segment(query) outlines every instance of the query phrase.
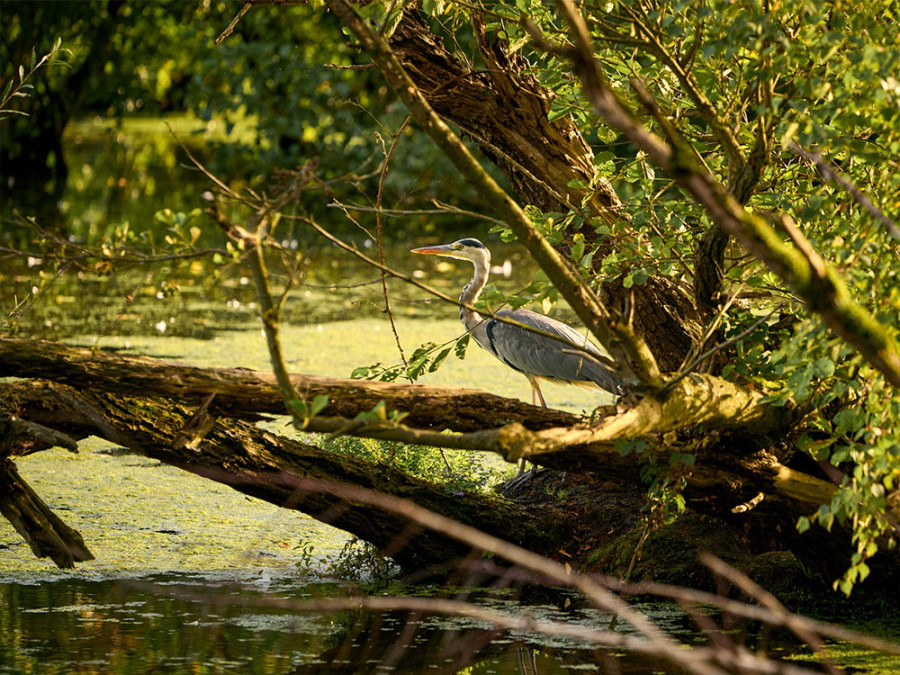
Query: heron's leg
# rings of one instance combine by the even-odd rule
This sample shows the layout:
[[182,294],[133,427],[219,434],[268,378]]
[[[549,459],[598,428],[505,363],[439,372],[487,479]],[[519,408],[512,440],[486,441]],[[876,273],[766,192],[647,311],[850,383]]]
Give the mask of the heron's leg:
[[[541,403],[545,408],[547,407],[536,379],[532,376],[525,374],[531,386],[532,400],[532,405],[536,405],[536,400],[537,396],[540,396]],[[521,475],[525,472],[527,461],[523,458],[520,462],[520,464],[517,476]]]
[[541,391],[540,387],[536,378],[532,378],[531,382],[533,389],[533,396],[535,392],[536,392],[539,399],[541,403],[542,407],[546,408],[548,407],[545,401]]
[[[537,378],[531,375],[525,374],[532,388],[532,404],[536,405],[536,397],[540,400],[542,407],[548,408],[539,385]],[[526,460],[523,458],[520,463],[518,475],[522,475],[525,471],[526,467]],[[529,475],[533,478],[537,471],[537,465],[533,463]]]

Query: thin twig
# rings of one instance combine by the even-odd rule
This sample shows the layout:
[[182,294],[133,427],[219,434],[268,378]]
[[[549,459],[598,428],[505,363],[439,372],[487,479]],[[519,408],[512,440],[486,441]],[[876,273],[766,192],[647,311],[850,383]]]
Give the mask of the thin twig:
[[766,315],[760,318],[749,327],[740,333],[714,346],[700,355],[681,372],[667,383],[667,387],[672,387],[681,380],[686,377],[703,361],[715,353],[742,339],[750,334],[774,315],[779,309],[776,308]]
[[214,44],[217,46],[221,45],[233,32],[239,22],[254,4],[250,2],[245,2],[245,3],[229,24],[219,36],[215,39]]
[[362,71],[376,69],[375,64],[353,64],[349,65],[329,64],[323,64],[324,68],[339,70],[343,70]]
[[617,615],[642,634],[648,646],[652,646],[656,654],[694,673],[716,675],[724,672],[712,663],[707,650],[699,649],[688,652],[651,622],[648,618],[608,591],[590,576],[511,543],[429,510],[410,501],[364,488],[297,476],[285,471],[274,473],[229,472],[223,477],[221,470],[198,467],[198,473],[215,470],[218,480],[246,485],[257,483],[270,485],[279,484],[301,492],[311,492],[328,494],[351,503],[361,503],[379,507],[405,517],[422,527],[441,532],[478,550],[486,551],[520,566],[551,578],[557,583],[577,589],[594,605]]
[[436,201],[431,202],[440,208],[434,209],[397,209],[379,208],[351,203],[347,204],[334,200],[325,206],[329,208],[338,208],[344,211],[349,210],[364,212],[374,212],[397,217],[431,215],[461,215],[481,220],[497,225],[503,225],[504,221],[484,214],[462,209]]
[[[403,122],[395,135],[390,147],[385,154],[385,158],[379,179],[376,197],[376,230],[379,261],[383,266],[385,262],[383,244],[383,220],[381,211],[384,183],[391,158],[398,143],[411,119],[409,115]],[[390,302],[387,283],[387,273],[381,268],[380,274],[386,313],[388,316],[399,354],[404,366],[405,370],[408,371],[408,364],[397,330]],[[408,372],[406,378],[412,383],[413,381]],[[448,471],[451,468],[447,464]],[[444,462],[447,463],[446,456]]]
[[[764,589],[744,574],[725,563],[715,556],[705,552],[700,555],[700,561],[715,574],[727,580],[760,604],[781,617],[788,617],[793,616],[776,597]],[[824,645],[819,635],[807,624],[803,622],[792,622],[788,627],[815,652],[821,656],[827,671],[833,675],[837,675],[842,672],[825,654]]]

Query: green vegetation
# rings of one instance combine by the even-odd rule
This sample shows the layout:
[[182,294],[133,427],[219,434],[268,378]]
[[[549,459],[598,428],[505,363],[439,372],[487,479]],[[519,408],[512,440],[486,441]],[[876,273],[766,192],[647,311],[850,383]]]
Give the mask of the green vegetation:
[[437,483],[445,490],[451,493],[466,491],[493,494],[496,488],[515,474],[516,468],[495,458],[468,451],[443,450],[436,454],[433,448],[365,438],[341,437],[325,443],[325,447],[337,453],[366,458],[375,463],[386,463],[401,469],[408,474]]
[[[234,4],[219,1],[197,5],[183,2],[121,3],[84,0],[76,3],[11,1],[4,3],[4,38],[0,43],[0,83],[13,82],[20,64],[27,66],[32,53],[45,54],[58,39],[67,52],[66,67],[43,68],[36,76],[29,98],[17,107],[29,115],[0,125],[4,217],[18,206],[45,226],[65,225],[93,239],[109,234],[99,220],[121,225],[122,204],[153,196],[161,170],[179,170],[183,184],[182,158],[166,140],[158,115],[174,116],[173,129],[192,147],[202,146],[211,168],[233,184],[262,188],[281,169],[293,168],[314,157],[322,179],[369,182],[383,155],[384,140],[407,116],[372,71],[341,69],[361,63],[360,55],[343,41],[334,16],[306,7],[260,7],[246,16],[231,39],[216,47],[215,38],[233,16]],[[408,127],[398,150],[405,158],[385,182],[385,201],[395,208],[453,194],[471,201],[475,194],[460,182],[447,162],[426,144],[412,127]],[[112,177],[104,210],[92,213],[80,208],[56,210],[65,193],[77,194],[87,172],[98,168],[63,150],[63,135],[81,139],[88,127],[108,129],[106,143],[117,149],[120,175]],[[176,195],[166,206],[175,209],[182,203],[196,204],[199,193]],[[94,140],[78,154],[93,157],[98,149]],[[417,226],[433,230],[434,219],[420,218]],[[371,133],[372,118],[379,119],[379,131]],[[147,221],[131,223],[144,230]]]

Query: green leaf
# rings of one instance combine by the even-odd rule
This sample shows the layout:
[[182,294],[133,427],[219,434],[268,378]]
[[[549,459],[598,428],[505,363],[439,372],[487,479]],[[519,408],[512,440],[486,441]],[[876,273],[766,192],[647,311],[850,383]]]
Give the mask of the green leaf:
[[350,375],[351,379],[363,379],[368,376],[370,371],[370,367],[362,366],[363,367],[358,367],[353,370]]
[[428,362],[428,358],[427,354],[423,354],[423,355],[409,362],[407,370],[407,376],[414,381],[418,379],[424,372]]
[[618,439],[613,443],[616,450],[622,457],[626,457],[633,452],[639,455],[645,451],[647,447],[646,441],[638,439]]
[[855,432],[862,428],[866,419],[866,414],[863,408],[859,407],[843,409],[833,416],[833,420],[837,432],[846,434]]
[[809,530],[810,526],[810,521],[808,517],[800,516],[797,522],[797,531],[801,534]]
[[574,236],[574,242],[571,247],[571,255],[573,260],[581,260],[584,254],[585,244],[584,236],[579,233]]
[[330,401],[329,396],[324,394],[321,394],[314,397],[309,407],[311,417],[316,415],[327,407]]
[[554,107],[548,114],[547,118],[549,122],[553,122],[561,118],[566,116],[569,112],[569,108],[564,108]]
[[436,17],[440,15],[444,12],[444,0],[423,0],[422,5],[423,11],[429,16]]
[[834,373],[835,367],[834,363],[829,357],[821,357],[814,362],[812,367],[813,375],[820,378],[825,377],[829,377]]
[[287,406],[290,412],[294,415],[301,418],[308,418],[309,414],[308,406],[304,400],[298,398],[287,401]]
[[448,356],[452,349],[451,347],[447,347],[438,354],[434,359],[431,365],[429,366],[428,371],[432,373],[438,370],[440,366]]
[[455,354],[458,359],[463,360],[465,356],[468,344],[469,344],[470,335],[471,334],[467,333],[459,338],[456,343],[455,348]]

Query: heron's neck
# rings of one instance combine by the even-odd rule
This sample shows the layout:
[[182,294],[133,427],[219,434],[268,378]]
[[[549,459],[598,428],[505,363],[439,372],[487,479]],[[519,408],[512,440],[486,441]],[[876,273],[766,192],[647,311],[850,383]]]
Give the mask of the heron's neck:
[[[489,276],[489,263],[475,263],[475,272],[473,277],[463,289],[459,299],[461,305],[474,305],[486,284]],[[478,312],[461,306],[459,310],[459,316],[466,329],[470,330],[484,319]]]

